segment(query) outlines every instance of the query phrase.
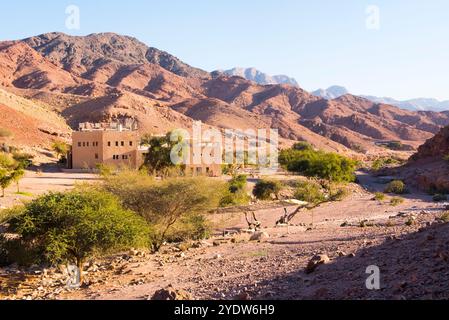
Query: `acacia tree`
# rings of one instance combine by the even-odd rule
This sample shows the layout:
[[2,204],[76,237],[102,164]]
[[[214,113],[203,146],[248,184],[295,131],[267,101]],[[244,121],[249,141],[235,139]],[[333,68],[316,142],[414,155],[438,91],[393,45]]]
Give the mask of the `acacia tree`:
[[13,181],[12,176],[12,172],[14,171],[16,164],[13,158],[8,154],[4,153],[0,153],[0,187],[2,190],[2,197],[5,197],[5,189],[9,187],[12,183]]
[[19,234],[24,242],[40,251],[45,260],[53,264],[71,262],[75,262],[81,272],[84,262],[87,258],[97,255],[102,255],[127,249],[131,247],[140,248],[148,246],[149,228],[143,219],[131,211],[122,208],[117,198],[113,195],[95,190],[77,190],[65,193],[50,193],[40,197],[25,206],[9,220],[10,232]]
[[[190,178],[172,178],[162,181],[158,181],[148,178],[136,179],[132,178],[127,181],[126,186],[120,181],[121,177],[119,176],[105,181],[104,186],[106,190],[115,194],[121,199],[124,206],[134,211],[143,217],[154,229],[151,239],[153,251],[158,251],[166,240],[168,233],[179,223],[186,218],[191,218],[197,221],[202,221],[201,217],[205,213],[218,207],[226,188],[224,183],[200,177]],[[183,233],[188,226],[184,225],[178,229]],[[203,228],[203,224],[196,227]]]

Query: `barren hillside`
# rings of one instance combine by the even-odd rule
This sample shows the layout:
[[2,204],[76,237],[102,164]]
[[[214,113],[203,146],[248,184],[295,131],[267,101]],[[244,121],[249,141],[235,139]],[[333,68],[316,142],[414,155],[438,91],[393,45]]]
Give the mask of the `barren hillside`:
[[95,121],[131,117],[138,121],[142,131],[162,133],[177,127],[189,127],[193,119],[221,128],[246,129],[260,129],[275,128],[279,130],[282,140],[289,143],[299,140],[306,140],[319,148],[343,152],[355,151],[365,153],[377,153],[386,151],[375,144],[381,141],[399,141],[410,148],[416,148],[434,135],[443,126],[449,124],[449,113],[404,111],[392,106],[374,103],[359,97],[348,95],[330,101],[318,98],[298,87],[287,85],[260,85],[240,77],[232,77],[221,74],[211,74],[190,66],[169,54],[147,46],[133,38],[110,33],[94,34],[83,37],[74,37],[59,33],[50,33],[20,41],[0,43],[0,82],[7,91],[23,97],[43,102],[47,108],[60,114],[72,128],[76,128],[80,121]]

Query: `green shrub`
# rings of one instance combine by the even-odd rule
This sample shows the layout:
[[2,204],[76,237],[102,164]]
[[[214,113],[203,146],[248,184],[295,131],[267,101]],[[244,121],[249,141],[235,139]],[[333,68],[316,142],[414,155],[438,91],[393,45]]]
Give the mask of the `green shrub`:
[[328,180],[334,182],[351,182],[355,181],[355,172],[357,165],[356,161],[334,153],[327,153],[322,151],[289,149],[287,150],[281,150],[279,157],[279,162],[286,170],[304,175],[308,177],[313,177]]
[[400,164],[400,161],[396,159],[392,158],[378,158],[380,159],[376,159],[373,163],[371,169],[375,171],[378,171],[387,167],[394,165]]
[[[207,229],[206,220],[198,218],[208,212],[217,209],[226,190],[226,185],[220,182],[202,177],[186,178],[171,178],[161,181],[157,181],[147,176],[125,172],[126,173],[106,178],[102,187],[119,197],[125,207],[134,211],[144,218],[152,227],[153,231],[152,240],[152,251],[158,251],[163,243],[171,239],[178,239],[197,238],[199,234],[204,234],[203,230]],[[182,232],[178,237],[176,232]],[[191,229],[192,225],[197,227]]]
[[403,203],[404,203],[404,199],[397,197],[395,197],[390,200],[390,205],[393,206],[398,206]]
[[384,201],[386,199],[386,195],[384,193],[380,192],[376,192],[375,194],[375,198],[374,199],[378,201]]
[[230,192],[236,192],[239,190],[243,190],[246,188],[247,182],[247,176],[245,175],[240,175],[233,177],[231,181],[229,183],[230,187],[229,185]]
[[404,182],[399,180],[396,180],[391,182],[386,186],[385,193],[397,194],[399,195],[404,194],[407,192],[405,183]]
[[211,226],[204,215],[198,214],[192,214],[181,218],[178,222],[174,224],[172,228],[167,232],[165,240],[169,242],[182,242],[190,240],[201,240],[210,237],[211,233]]
[[329,200],[332,201],[342,201],[347,197],[349,196],[349,191],[345,188],[339,188],[334,192],[335,191],[330,192],[329,196]]
[[318,204],[326,201],[326,198],[322,188],[319,184],[313,182],[303,181],[299,181],[294,195],[295,199],[307,202],[311,204]]
[[447,195],[441,194],[437,194],[433,196],[433,200],[434,202],[438,202],[447,201],[448,199]]
[[271,180],[260,180],[256,185],[253,190],[253,194],[257,199],[262,200],[268,200],[272,199],[273,194],[277,199],[279,193],[281,190],[281,185],[279,181]]
[[10,225],[9,232],[20,235],[25,247],[29,248],[34,252],[40,252],[41,260],[54,264],[69,262],[75,262],[81,268],[84,261],[91,256],[101,255],[135,247],[145,247],[149,245],[149,228],[143,219],[131,211],[122,208],[117,198],[110,194],[94,190],[77,190],[65,193],[50,193],[40,197],[24,206],[20,212],[16,212],[8,221]]
[[241,205],[249,204],[250,198],[246,191],[247,181],[247,175],[238,175],[233,178],[228,183],[228,188],[220,202],[220,206],[223,207]]
[[314,150],[311,144],[305,141],[301,141],[293,145],[292,149],[294,150],[301,151],[312,151]]
[[6,239],[4,236],[0,235],[0,266],[7,266],[15,263],[21,266],[30,266],[36,262],[40,261],[41,257],[40,258],[41,253],[36,247],[31,244],[16,238],[12,239]]

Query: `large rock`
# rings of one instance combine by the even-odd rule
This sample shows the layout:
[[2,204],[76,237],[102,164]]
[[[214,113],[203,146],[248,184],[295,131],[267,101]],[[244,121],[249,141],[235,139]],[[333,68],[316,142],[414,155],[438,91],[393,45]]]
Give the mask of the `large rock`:
[[267,232],[261,231],[257,231],[259,232],[256,232],[251,236],[250,241],[264,241],[270,238],[270,236]]
[[172,301],[176,300],[180,301],[185,300],[192,300],[192,299],[191,295],[187,292],[183,290],[179,290],[174,288],[170,284],[167,288],[156,291],[154,295],[152,296],[151,300],[160,301]]
[[330,262],[330,260],[328,256],[324,254],[320,254],[322,255],[315,255],[309,262],[305,270],[307,274],[313,273],[317,268],[320,265],[326,264]]

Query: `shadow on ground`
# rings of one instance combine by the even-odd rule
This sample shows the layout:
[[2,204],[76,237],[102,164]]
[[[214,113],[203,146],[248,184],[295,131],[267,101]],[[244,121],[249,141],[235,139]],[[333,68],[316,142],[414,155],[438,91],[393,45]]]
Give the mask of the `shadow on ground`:
[[[400,299],[449,299],[449,224],[439,223],[398,239],[389,239],[379,246],[364,248],[358,251],[354,257],[348,256],[336,258],[329,264],[319,266],[317,270],[308,276],[303,269],[283,276],[279,276],[258,283],[258,289],[262,294],[255,299],[357,299],[395,300]],[[370,275],[366,273],[368,266],[377,266],[380,270],[380,290],[367,290],[366,281]]]

